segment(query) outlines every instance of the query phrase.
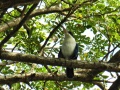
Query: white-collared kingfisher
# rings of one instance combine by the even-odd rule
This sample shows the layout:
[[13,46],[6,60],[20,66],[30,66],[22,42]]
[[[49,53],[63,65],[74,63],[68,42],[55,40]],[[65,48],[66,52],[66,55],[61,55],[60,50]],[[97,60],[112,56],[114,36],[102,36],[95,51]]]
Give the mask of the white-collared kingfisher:
[[[64,58],[68,60],[72,60],[70,59],[74,60],[77,59],[78,55],[78,45],[75,40],[72,33],[71,32],[66,30],[65,28],[64,31],[65,37],[62,45],[59,52],[58,57],[59,58]],[[74,71],[73,67],[66,67],[66,76],[69,78],[73,78],[74,76]]]

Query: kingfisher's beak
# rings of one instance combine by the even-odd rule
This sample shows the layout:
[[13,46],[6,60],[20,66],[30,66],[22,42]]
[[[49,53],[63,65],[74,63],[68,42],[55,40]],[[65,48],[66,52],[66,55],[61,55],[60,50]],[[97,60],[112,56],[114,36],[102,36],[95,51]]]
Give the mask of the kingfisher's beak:
[[68,33],[68,32],[65,28],[63,31],[65,35]]

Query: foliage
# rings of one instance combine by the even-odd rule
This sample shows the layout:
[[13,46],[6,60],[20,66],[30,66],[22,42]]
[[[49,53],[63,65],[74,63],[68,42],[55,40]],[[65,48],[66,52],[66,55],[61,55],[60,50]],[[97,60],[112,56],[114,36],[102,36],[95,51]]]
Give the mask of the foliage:
[[[11,48],[11,51],[31,54],[38,55],[46,57],[57,57],[57,54],[59,50],[59,46],[60,42],[61,38],[63,38],[63,31],[62,33],[63,28],[61,26],[54,32],[56,33],[51,33],[51,37],[46,46],[42,51],[40,51],[43,44],[47,38],[49,34],[58,24],[67,14],[71,9],[71,7],[79,6],[70,17],[68,17],[67,21],[63,24],[61,25],[63,26],[68,30],[72,31],[77,42],[79,46],[79,54],[80,60],[86,60],[91,61],[98,62],[99,60],[108,61],[112,56],[114,52],[110,53],[111,50],[115,51],[116,46],[120,43],[120,13],[119,15],[120,9],[120,5],[119,0],[89,0],[85,2],[87,0],[43,0],[45,1],[40,1],[37,7],[33,12],[37,9],[39,14],[31,15],[28,19],[18,31],[5,43],[3,49],[7,50],[9,48],[7,47]],[[42,90],[40,89],[47,90],[64,90],[69,89],[78,88],[78,90],[87,90],[94,87],[94,83],[90,82],[86,83],[87,82],[65,81],[60,82],[56,81],[30,81],[29,83],[25,83],[21,82],[12,84],[11,87],[13,90],[22,89],[31,90],[29,89]],[[9,61],[5,60],[1,60],[1,62],[6,64],[4,66],[0,66],[2,75],[14,74],[18,74],[23,72],[26,73],[31,71],[31,69],[35,72],[39,72],[50,73],[47,68],[43,66],[38,64],[34,64],[18,62],[14,62],[9,65]],[[8,8],[4,15],[1,14],[1,22],[0,20],[1,25],[0,26],[5,27],[2,25],[6,25],[10,21],[14,22],[14,18],[15,19],[19,17],[23,17],[29,10],[31,6],[31,3],[30,5],[20,6],[15,6],[11,8]],[[8,25],[8,28],[5,31],[1,32],[0,30],[0,41],[2,41],[5,37],[9,35],[11,31],[15,29],[18,25],[12,26],[12,27]],[[52,72],[64,73],[64,68],[60,67],[58,67],[48,66],[48,67],[51,71]],[[103,73],[100,73],[95,79],[99,80],[103,79],[104,80],[108,80],[108,76],[103,75]],[[104,56],[108,53],[109,53],[105,58]],[[49,11],[45,12],[45,9]],[[9,47],[11,44],[13,47]],[[51,12],[48,10],[51,9]],[[117,50],[119,47],[118,45]],[[58,11],[61,10],[60,12]]]

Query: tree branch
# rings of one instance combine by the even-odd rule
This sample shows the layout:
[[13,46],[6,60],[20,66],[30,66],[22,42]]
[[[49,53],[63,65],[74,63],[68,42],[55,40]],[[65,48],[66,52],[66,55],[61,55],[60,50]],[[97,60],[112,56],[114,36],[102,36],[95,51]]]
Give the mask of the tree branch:
[[41,53],[41,52],[49,40],[50,38],[55,32],[67,19],[72,13],[68,13],[64,19],[62,20],[61,21],[50,33],[46,40],[40,49],[39,53]]
[[[119,63],[110,63],[96,62],[92,62],[84,61],[80,60],[82,61],[72,60],[67,60],[60,58],[62,59],[53,58],[55,59],[47,57],[42,57],[34,55],[23,54],[10,52],[2,51],[1,50],[0,58],[3,59],[15,61],[25,62],[34,63],[45,65],[59,66],[68,67],[80,68],[85,69],[97,69],[98,71],[100,70],[104,70],[116,72],[120,72],[120,67]],[[120,59],[120,56],[119,57]]]
[[28,18],[28,17],[35,8],[37,5],[38,4],[34,4],[29,10],[25,16],[20,22],[18,26],[12,31],[11,30],[10,34],[7,35],[0,43],[0,51],[2,47],[11,37],[12,36],[18,31]]
[[39,3],[40,0],[1,0],[0,3],[0,9],[4,9],[16,6],[21,6],[30,4],[34,4]]
[[[32,19],[30,18],[40,15],[52,13],[60,13],[65,11],[69,11],[71,9],[69,8],[61,9],[59,8],[55,9],[57,8],[52,8],[52,7],[48,9],[38,9],[34,11],[30,14],[28,19]],[[7,24],[0,25],[1,29],[0,27],[0,32],[2,32],[8,29],[9,28],[16,26],[19,24],[22,18],[20,17],[18,18],[17,18],[8,22]]]
[[1,75],[0,78],[0,82],[1,80],[0,84],[11,84],[19,82],[25,82],[25,83],[29,81],[33,81],[44,80],[59,81],[80,81],[89,83],[94,82],[94,83],[99,81],[93,80],[94,81],[89,80],[87,76],[80,74],[82,75],[78,75],[76,76],[75,74],[74,78],[67,78],[66,75],[60,74],[56,76],[54,76],[48,73],[35,73],[31,72],[31,73],[20,74],[12,75],[7,75],[5,76]]
[[0,25],[1,29],[0,27],[0,32],[2,32],[8,29],[9,28],[11,28],[18,25],[22,18],[20,17],[18,18],[17,18],[13,20],[7,22],[7,23]]
[[[92,80],[97,74],[99,74],[101,72],[105,71],[107,69],[101,69],[103,70],[99,69],[95,69],[89,70],[88,68],[87,73]],[[120,50],[116,53],[115,54],[108,62],[109,63],[116,63],[116,66],[118,66],[120,61]],[[86,70],[85,69],[85,71],[86,71]]]
[[100,86],[98,87],[102,89],[100,90],[107,90],[104,85],[105,84],[103,84],[99,82],[94,82],[92,83],[98,86]]
[[119,77],[115,80],[117,81],[114,81],[114,82],[108,90],[119,90],[120,88],[120,76],[117,76]]
[[50,33],[43,45],[40,49],[39,53],[41,53],[41,52],[49,40],[50,38],[57,29],[65,22],[66,22],[66,21],[78,8],[88,2],[90,1],[88,0],[89,1],[85,1],[81,4],[74,4],[70,9],[68,13],[61,21]]

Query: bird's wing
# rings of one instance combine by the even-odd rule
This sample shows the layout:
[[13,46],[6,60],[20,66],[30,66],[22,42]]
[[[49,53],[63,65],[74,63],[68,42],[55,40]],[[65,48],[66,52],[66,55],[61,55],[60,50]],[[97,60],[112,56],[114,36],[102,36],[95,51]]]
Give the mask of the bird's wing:
[[64,58],[64,55],[62,53],[61,47],[60,50],[58,54],[58,58]]
[[70,58],[71,59],[77,59],[78,55],[78,45],[77,42],[73,53]]

